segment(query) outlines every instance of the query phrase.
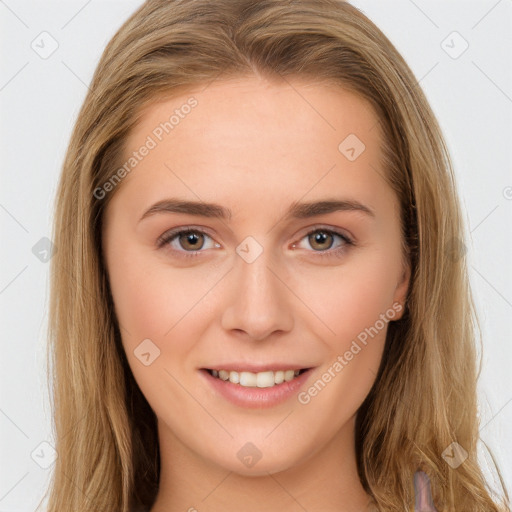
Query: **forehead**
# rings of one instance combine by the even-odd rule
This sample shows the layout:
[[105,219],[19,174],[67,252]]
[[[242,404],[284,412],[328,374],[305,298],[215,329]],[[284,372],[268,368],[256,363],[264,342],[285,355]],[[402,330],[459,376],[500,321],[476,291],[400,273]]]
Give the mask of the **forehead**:
[[[307,82],[302,78],[270,81],[255,77],[242,77],[206,84],[186,90],[182,88],[174,97],[155,101],[144,108],[139,122],[128,137],[128,147],[134,144],[149,132],[157,131],[160,124],[170,121],[172,137],[176,142],[183,138],[198,135],[205,142],[210,136],[219,142],[219,136],[229,137],[230,141],[249,137],[256,131],[263,136],[262,129],[271,136],[278,129],[280,138],[288,137],[291,141],[306,133],[312,138],[317,133],[321,138],[325,133],[336,132],[339,137],[344,131],[351,130],[362,137],[367,137],[369,129],[377,139],[381,134],[376,128],[378,119],[370,103],[359,94],[332,83]],[[188,118],[193,121],[181,122]],[[252,140],[255,145],[259,140]],[[164,129],[165,135],[170,133]],[[244,130],[238,131],[238,126]]]
[[331,84],[311,83],[297,79],[271,82],[255,77],[247,77],[216,82],[184,91],[174,97],[152,103],[143,110],[141,118],[126,140],[123,158],[125,164],[144,146],[151,147],[134,165],[121,184],[125,195],[131,195],[134,201],[143,196],[149,201],[158,200],[164,191],[185,197],[224,200],[236,203],[237,199],[251,197],[256,203],[262,199],[291,202],[306,193],[310,199],[338,189],[361,194],[370,201],[381,193],[385,185],[381,163],[382,138],[377,116],[368,101],[353,92]]

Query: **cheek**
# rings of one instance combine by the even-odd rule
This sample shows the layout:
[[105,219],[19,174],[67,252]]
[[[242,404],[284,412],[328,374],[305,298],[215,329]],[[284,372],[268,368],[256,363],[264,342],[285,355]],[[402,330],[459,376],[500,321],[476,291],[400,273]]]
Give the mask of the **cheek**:
[[[110,256],[110,282],[117,317],[121,326],[124,343],[132,349],[144,339],[167,340],[166,344],[170,343],[186,323],[189,340],[193,330],[202,327],[197,317],[198,312],[221,315],[227,304],[223,303],[221,287],[214,291],[216,305],[209,302],[213,299],[206,296],[214,288],[222,273],[208,265],[198,265],[194,267],[174,268],[152,255],[125,247],[124,250],[113,250]],[[368,251],[363,255],[356,255],[349,261],[338,266],[318,266],[310,265],[284,270],[283,280],[289,283],[290,291],[289,307],[294,308],[300,324],[305,323],[338,350],[344,352],[345,346],[366,329],[374,325],[380,315],[391,307],[393,294],[396,284],[394,280],[396,261],[393,257],[380,254],[376,251]],[[177,345],[185,351],[188,341],[184,339]],[[293,294],[301,299],[298,303]]]
[[202,271],[197,269],[173,269],[155,257],[146,253],[133,251],[128,257],[120,258],[115,260],[115,265],[110,266],[110,283],[117,317],[120,323],[126,327],[126,331],[135,336],[162,338],[180,322],[208,290],[212,285],[212,278]]
[[[186,407],[187,397],[180,391],[180,387],[171,377],[189,368],[189,355],[193,353],[195,341],[201,337],[199,322],[190,322],[201,309],[200,299],[212,285],[207,282],[199,286],[200,279],[194,281],[195,286],[190,286],[191,280],[187,271],[171,269],[161,263],[155,264],[147,254],[132,252],[129,257],[121,257],[115,260],[115,265],[111,265],[109,277],[116,315],[121,329],[122,344],[134,377],[143,393],[153,408],[157,410],[163,396],[172,396],[175,404],[179,407]],[[145,361],[144,354],[149,354]]]
[[295,289],[311,313],[307,313],[309,318],[315,319],[319,326],[318,331],[325,335],[324,340],[328,341],[332,348],[338,352],[347,350],[350,343],[360,335],[364,339],[364,333],[376,325],[385,338],[386,322],[382,323],[382,314],[392,320],[396,313],[393,307],[393,299],[397,283],[396,277],[399,273],[400,256],[396,254],[384,254],[380,251],[376,250],[353,256],[347,263],[327,270],[320,268],[311,272],[297,272],[295,277],[290,276],[291,287]]
[[[110,280],[116,315],[120,323],[122,343],[134,376],[145,396],[152,405],[156,405],[161,398],[162,386],[167,386],[166,396],[173,396],[176,401],[182,400],[182,406],[186,406],[186,400],[172,376],[191,375],[197,364],[197,345],[205,336],[204,331],[211,322],[212,315],[219,314],[216,306],[212,307],[211,301],[219,303],[219,298],[210,293],[225,270],[216,271],[210,267],[200,265],[188,268],[173,268],[161,259],[142,251],[128,249],[123,257],[119,249],[119,258],[111,258],[116,264],[110,266]],[[146,367],[140,356],[148,351],[153,360],[153,353],[159,355]]]
[[328,351],[328,355],[315,380],[299,397],[299,402],[304,405],[311,417],[320,417],[325,410],[331,411],[332,428],[345,422],[354,415],[368,394],[375,380],[382,358],[389,321],[397,314],[392,307],[395,282],[387,260],[375,257],[366,260],[362,258],[353,266],[348,265],[330,278],[316,280],[317,286],[302,287],[303,298],[307,296],[311,310],[317,312],[322,321],[316,332],[326,333],[322,340]]

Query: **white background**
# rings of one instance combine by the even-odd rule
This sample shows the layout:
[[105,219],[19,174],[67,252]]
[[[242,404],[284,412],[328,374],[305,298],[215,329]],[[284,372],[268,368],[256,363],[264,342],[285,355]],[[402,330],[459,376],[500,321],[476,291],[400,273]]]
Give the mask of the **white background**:
[[[140,5],[141,1],[73,1],[49,2],[0,0],[0,126],[1,184],[0,188],[1,262],[0,271],[1,337],[0,376],[0,511],[34,511],[46,487],[52,468],[42,469],[30,455],[44,452],[39,443],[51,442],[51,420],[45,370],[45,354],[49,265],[40,261],[31,250],[42,237],[50,237],[50,211],[63,158],[72,127],[102,50],[124,20]],[[411,0],[384,1],[360,0],[354,2],[385,32],[411,66],[438,117],[452,155],[471,239],[468,248],[471,278],[484,333],[483,367],[480,382],[481,435],[497,458],[508,486],[512,484],[512,391],[511,380],[512,344],[509,320],[512,314],[512,70],[512,0],[453,1]],[[45,30],[58,42],[58,49],[46,59],[41,58],[30,46],[37,43]],[[464,46],[464,39],[470,47],[457,58],[453,58]]]

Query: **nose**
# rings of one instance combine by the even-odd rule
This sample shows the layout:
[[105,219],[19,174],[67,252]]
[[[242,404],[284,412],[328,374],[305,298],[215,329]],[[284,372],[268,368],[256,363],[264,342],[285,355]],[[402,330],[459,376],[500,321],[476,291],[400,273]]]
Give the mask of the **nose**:
[[293,294],[285,285],[286,277],[278,269],[274,269],[265,250],[255,260],[249,263],[242,258],[237,256],[235,267],[230,273],[230,289],[228,301],[222,315],[222,327],[227,331],[236,331],[240,334],[244,332],[246,338],[259,341],[267,338],[275,332],[286,332],[291,330],[293,326],[292,304]]

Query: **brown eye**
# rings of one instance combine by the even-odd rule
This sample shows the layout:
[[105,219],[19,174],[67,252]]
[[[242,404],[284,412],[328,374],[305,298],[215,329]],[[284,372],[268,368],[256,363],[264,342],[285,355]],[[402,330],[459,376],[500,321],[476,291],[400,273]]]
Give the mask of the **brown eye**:
[[330,249],[333,244],[333,236],[327,231],[321,231],[319,230],[309,234],[308,239],[310,244],[313,249],[318,250],[323,250]]
[[186,250],[197,250],[201,249],[204,244],[204,234],[194,231],[186,231],[178,235],[178,239],[181,247]]
[[158,248],[168,251],[171,256],[175,256],[181,258],[198,258],[209,249],[222,247],[213,240],[212,236],[199,229],[186,228],[170,230],[159,237],[156,243]]
[[340,232],[326,228],[321,227],[317,227],[303,236],[301,243],[292,244],[294,248],[305,249],[309,252],[315,252],[315,258],[324,258],[343,257],[350,247],[355,245],[354,241],[346,235]]

